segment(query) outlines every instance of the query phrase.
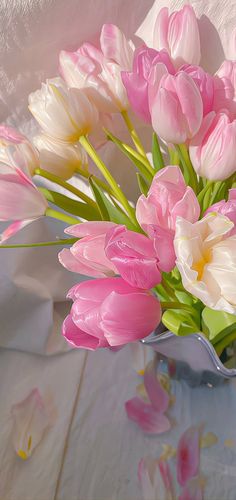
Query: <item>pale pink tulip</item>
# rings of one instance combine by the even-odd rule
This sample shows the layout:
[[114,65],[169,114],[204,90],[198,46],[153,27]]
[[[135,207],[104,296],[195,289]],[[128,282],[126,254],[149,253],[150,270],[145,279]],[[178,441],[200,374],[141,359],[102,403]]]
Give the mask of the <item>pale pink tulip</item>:
[[89,43],[85,43],[75,52],[70,52],[62,51],[60,54],[60,70],[63,77],[69,87],[84,88],[88,90],[90,98],[94,101],[99,110],[106,113],[124,111],[128,106],[128,101],[126,92],[121,79],[121,70],[130,70],[132,66],[133,52],[133,47],[126,39],[124,35],[117,26],[110,24],[105,24],[102,29],[100,38],[101,50]]
[[227,217],[215,212],[211,212],[199,221],[193,224],[179,217],[176,222],[176,233],[174,243],[176,255],[176,263],[181,275],[184,288],[202,301],[202,303],[211,308],[217,310],[221,310],[232,314],[236,314],[236,292],[235,288],[236,272],[236,263],[235,259],[236,251],[236,235],[231,236],[231,232],[234,227],[234,223]]
[[107,257],[113,264],[122,278],[132,286],[145,289],[150,289],[161,282],[161,275],[159,267],[159,262],[158,255],[155,250],[153,242],[149,238],[144,235],[127,230],[125,226],[113,226],[107,234],[105,248],[105,252]]
[[213,109],[214,89],[214,81],[212,75],[204,71],[200,66],[189,65],[185,65],[180,68],[180,70],[186,73],[191,76],[198,88],[200,92],[202,98],[203,106],[203,116],[209,113]]
[[160,62],[166,66],[170,74],[174,74],[175,71],[168,54],[165,50],[157,51],[142,45],[135,51],[132,71],[122,72],[122,80],[127,92],[128,97],[131,107],[139,117],[148,123],[151,123],[151,117],[149,109],[148,96],[148,83],[151,70],[154,65]]
[[181,437],[178,444],[177,451],[177,478],[180,485],[183,486],[191,479],[198,474],[199,469],[200,457],[200,431],[198,427],[190,427],[184,433]]
[[186,5],[179,11],[175,11],[169,15],[169,12],[167,6],[161,9],[157,17],[154,29],[153,45],[157,50],[166,49],[171,57],[175,66],[177,69],[182,65],[186,63],[191,64],[199,64],[201,56],[199,29],[197,19],[193,9],[190,5]]
[[176,166],[167,166],[158,172],[155,176],[153,180],[147,196],[141,195],[137,203],[136,210],[136,215],[139,223],[143,229],[154,242],[155,249],[159,258],[159,266],[163,271],[168,272],[175,266],[175,254],[173,246],[173,240],[175,232],[176,218],[181,216],[192,222],[198,221],[200,213],[200,207],[195,194],[191,187],[186,186],[181,170]]
[[63,249],[58,256],[61,264],[70,271],[98,278],[99,277],[113,276],[118,273],[114,264],[107,257],[105,251],[105,241],[107,232],[116,225],[111,222],[87,222],[70,227],[65,230],[66,233],[81,239],[77,242],[69,249]]
[[236,120],[231,121],[227,113],[221,112],[216,114],[213,110],[203,120],[201,128],[195,137],[190,141],[189,152],[193,166],[197,174],[213,181],[224,180],[232,175],[236,169],[235,159],[236,153]]
[[33,176],[35,169],[39,167],[39,162],[38,155],[34,147],[26,137],[20,133],[15,129],[3,124],[0,127],[0,161],[14,167],[17,167],[24,171],[28,176]]
[[160,303],[150,292],[132,287],[121,278],[106,278],[86,281],[75,286],[69,291],[68,295],[74,302],[70,313],[65,320],[63,326],[63,334],[66,339],[76,347],[94,350],[102,347],[117,346],[126,344],[137,340],[147,336],[156,328],[160,321],[161,315]]
[[38,151],[40,167],[45,170],[65,180],[70,179],[74,174],[78,167],[82,169],[87,170],[88,161],[86,153],[79,144],[67,144],[46,135],[40,134],[42,135],[35,136],[33,140],[34,144]]
[[221,214],[227,217],[234,223],[234,227],[231,232],[229,236],[236,234],[236,189],[230,189],[229,192],[229,196],[228,201],[222,200],[210,206],[206,211],[204,215],[206,215],[210,213],[211,212],[216,212]]
[[28,176],[26,176],[22,170],[4,164],[0,164],[0,221],[16,221],[6,229],[1,235],[0,240],[2,242],[12,236],[23,227],[34,220],[44,215],[48,206],[47,201]]
[[149,81],[149,107],[151,115],[153,128],[158,135],[164,140],[169,143],[177,144],[186,142],[186,140],[192,138],[198,131],[202,122],[203,112],[203,104],[200,92],[198,87],[190,75],[183,71],[179,71],[175,76],[169,74],[165,65],[161,63],[157,63],[152,69]]
[[174,490],[173,481],[169,465],[166,461],[161,461],[154,459],[150,457],[145,457],[139,462],[138,469],[138,476],[142,491],[143,500],[175,500],[176,498]]
[[141,397],[135,397],[127,401],[125,405],[128,418],[137,423],[138,425],[144,432],[152,434],[160,434],[165,432],[170,429],[170,422],[168,418],[165,414],[169,406],[170,401],[170,397],[167,391],[162,386],[157,377],[156,370],[156,362],[150,362],[145,370],[144,379],[144,385],[150,402],[148,403],[144,401]]
[[214,110],[216,111],[227,110],[231,118],[236,118],[236,61],[225,60],[220,67],[216,73],[214,77]]
[[77,142],[81,135],[85,135],[91,132],[98,122],[98,111],[94,104],[91,102],[85,89],[72,88],[68,89],[61,78],[54,78],[42,84],[41,89],[34,92],[29,95],[29,109],[37,121],[47,135],[66,142],[73,143]]

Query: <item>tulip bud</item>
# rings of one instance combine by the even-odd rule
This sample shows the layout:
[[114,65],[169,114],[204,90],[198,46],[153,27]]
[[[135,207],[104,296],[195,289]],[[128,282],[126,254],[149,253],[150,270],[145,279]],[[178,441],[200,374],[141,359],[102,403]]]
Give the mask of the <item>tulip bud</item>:
[[29,95],[29,108],[32,113],[46,134],[60,140],[72,143],[77,142],[80,136],[90,133],[93,128],[97,123],[98,119],[98,112],[94,104],[90,101],[85,89],[79,89],[73,88],[67,89],[61,78],[55,78],[43,83],[41,89],[34,92]]
[[85,43],[75,52],[70,52],[62,51],[60,54],[60,70],[63,77],[69,87],[86,88],[90,97],[102,113],[110,113],[119,112],[127,109],[129,104],[124,86],[121,79],[121,70],[130,70],[132,66],[133,52],[133,47],[126,39],[124,35],[117,26],[110,24],[105,24],[102,29],[100,38],[101,50],[89,43]]
[[152,119],[152,124],[155,131],[162,139],[169,143],[180,144],[193,137],[198,131],[202,121],[203,111],[203,107],[201,95],[197,86],[189,75],[182,71],[174,75],[168,74],[166,67],[162,64],[158,63],[152,70],[149,87],[149,107]]
[[157,17],[154,29],[153,45],[157,50],[166,49],[171,57],[176,69],[185,63],[198,65],[201,57],[200,46],[200,40],[198,22],[193,9],[190,5],[185,5],[180,11],[176,11],[169,15],[168,8],[165,7],[161,9]]
[[34,137],[33,141],[39,153],[39,160],[41,168],[65,180],[70,179],[74,174],[78,167],[84,167],[87,163],[87,156],[84,150],[79,145],[74,145],[66,143],[63,143],[48,136],[44,135],[39,135]]
[[175,71],[168,54],[165,50],[159,51],[143,46],[135,50],[134,57],[132,72],[122,72],[122,80],[127,92],[128,98],[132,108],[141,119],[148,123],[151,123],[151,118],[148,101],[148,83],[151,70],[153,66],[159,62],[163,63],[172,75]]
[[159,325],[161,314],[160,303],[151,293],[138,288],[132,287],[121,278],[103,278],[105,279],[89,280],[75,286],[69,291],[68,296],[74,302],[70,313],[65,320],[63,326],[63,334],[66,339],[76,347],[94,350],[102,347],[117,346],[129,343],[145,337],[153,331]]
[[214,77],[214,104],[213,109],[216,111],[227,110],[231,119],[236,118],[236,61],[231,61],[225,60],[220,67],[216,73]]
[[236,120],[231,121],[228,115],[222,112],[216,113],[213,111],[204,118],[200,129],[196,136],[190,141],[189,151],[190,157],[194,168],[197,174],[208,179],[213,181],[224,180],[231,176],[235,172],[236,166],[235,162],[236,152]]
[[20,168],[23,171],[29,176],[33,176],[35,169],[39,167],[39,162],[37,153],[33,146],[27,138],[16,130],[12,128],[5,125],[0,125],[0,161],[11,166]]

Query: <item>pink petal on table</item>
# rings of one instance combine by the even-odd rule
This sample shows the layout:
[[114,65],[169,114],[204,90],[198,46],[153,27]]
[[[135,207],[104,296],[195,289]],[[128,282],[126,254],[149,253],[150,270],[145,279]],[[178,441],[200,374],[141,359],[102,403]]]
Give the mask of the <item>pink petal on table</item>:
[[169,394],[167,392],[162,386],[157,377],[156,369],[157,365],[156,360],[149,362],[146,368],[144,376],[144,384],[151,403],[153,407],[157,412],[164,413],[168,408],[170,400]]
[[205,482],[204,478],[201,476],[192,479],[188,482],[182,490],[178,500],[203,500],[203,490]]
[[[159,466],[158,460],[154,459],[150,457],[145,457],[139,462],[138,469],[138,477],[141,487],[143,500],[167,500],[167,493],[162,475]],[[168,497],[168,500],[172,500],[172,499]]]
[[141,427],[143,431],[152,434],[160,434],[165,432],[169,430],[171,426],[168,418],[163,414],[156,411],[150,404],[144,403],[142,399],[137,397],[134,397],[126,402],[125,406],[128,418],[137,423]]
[[52,423],[52,417],[51,410],[42,397],[38,389],[34,388],[24,400],[12,406],[12,410],[11,411],[14,422],[13,435],[13,442],[15,450],[18,456],[24,460],[28,459],[32,453],[34,449],[40,442],[43,437],[45,431]]
[[180,485],[184,486],[190,479],[198,474],[200,458],[200,431],[198,427],[190,427],[184,433],[181,437],[178,444],[177,451],[177,478]]

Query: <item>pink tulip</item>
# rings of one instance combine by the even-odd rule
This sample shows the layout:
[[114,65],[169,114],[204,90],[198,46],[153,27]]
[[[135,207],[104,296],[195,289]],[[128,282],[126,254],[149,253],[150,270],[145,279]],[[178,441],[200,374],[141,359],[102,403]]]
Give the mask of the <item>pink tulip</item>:
[[105,251],[106,255],[118,271],[122,278],[132,286],[145,289],[150,289],[161,282],[161,275],[159,267],[159,260],[152,241],[144,235],[127,230],[125,226],[118,225],[114,227],[107,233]]
[[199,64],[201,56],[200,47],[200,42],[198,22],[193,9],[190,5],[186,5],[179,11],[174,11],[170,16],[167,6],[161,9],[157,17],[154,29],[153,47],[157,49],[166,49],[170,55],[177,69],[182,65],[186,63],[191,64]]
[[158,62],[153,68],[150,75],[149,84],[149,107],[151,115],[153,128],[160,137],[167,142],[176,144],[183,143],[195,135],[198,131],[202,122],[203,112],[203,105],[201,95],[197,85],[191,77],[183,71],[179,71],[176,75],[170,75],[167,70],[166,66]]
[[137,423],[144,432],[152,434],[160,434],[165,432],[170,429],[170,422],[165,413],[168,409],[170,401],[170,397],[166,390],[162,386],[157,377],[156,369],[157,365],[156,361],[148,363],[144,376],[144,385],[150,402],[146,403],[142,398],[136,396],[125,403],[126,411],[129,419]]
[[193,222],[198,220],[200,213],[200,208],[195,194],[191,187],[186,186],[181,170],[176,166],[167,166],[158,172],[154,178],[147,197],[141,195],[137,203],[136,212],[136,216],[140,225],[153,241],[157,254],[160,258],[159,267],[167,273],[175,266],[175,254],[173,246],[173,241],[175,230],[176,218],[179,216]]
[[190,427],[181,437],[178,444],[177,451],[177,478],[180,485],[183,486],[191,479],[198,474],[200,458],[200,433],[199,428],[195,427]]
[[222,112],[216,113],[213,111],[204,118],[202,125],[197,135],[191,140],[189,148],[190,157],[194,168],[197,174],[213,181],[224,180],[231,176],[235,171],[236,141],[236,120],[232,121],[226,113]]
[[88,89],[89,95],[100,111],[107,113],[121,111],[127,109],[128,105],[127,95],[121,79],[121,70],[130,70],[132,66],[133,52],[133,47],[126,39],[124,35],[117,26],[110,24],[105,24],[102,29],[100,38],[101,50],[89,43],[85,43],[75,52],[70,52],[62,51],[60,54],[60,70],[63,77],[69,87],[84,88]]
[[216,73],[214,77],[214,111],[228,110],[229,114],[232,119],[236,118],[236,61],[225,60],[220,67]]
[[16,221],[4,231],[1,236],[1,242],[3,242],[23,227],[32,221],[44,215],[48,206],[45,198],[33,183],[30,178],[25,175],[19,168],[14,168],[8,165],[2,163],[0,166],[0,221],[7,221],[11,220]]
[[230,234],[230,236],[235,235],[236,233],[236,189],[230,189],[229,192],[229,197],[228,201],[222,200],[210,206],[206,211],[204,215],[204,216],[211,212],[217,212],[227,217],[233,222],[235,226],[232,230]]
[[105,253],[105,241],[107,232],[116,225],[111,222],[87,222],[69,227],[65,231],[66,233],[81,239],[74,244],[70,249],[63,249],[58,256],[61,264],[70,271],[98,278],[99,277],[113,276],[118,273],[114,264],[107,257]]
[[39,167],[39,162],[38,155],[35,149],[28,139],[24,135],[20,134],[17,130],[6,125],[2,124],[0,127],[0,161],[14,167],[17,167],[24,171],[28,176],[33,176],[35,169]]
[[151,123],[151,118],[148,101],[148,82],[150,73],[153,66],[159,62],[163,63],[167,67],[169,74],[174,74],[175,71],[168,54],[164,49],[159,52],[145,46],[141,46],[134,52],[133,70],[130,72],[122,72],[122,80],[127,92],[128,98],[132,108],[141,119],[148,123]]
[[156,328],[160,321],[161,315],[160,303],[150,292],[132,287],[121,278],[107,278],[85,281],[75,286],[69,291],[68,295],[74,302],[70,313],[65,320],[63,326],[63,335],[68,341],[76,347],[94,350],[102,347],[117,346],[126,344],[137,340],[147,336]]
[[200,66],[188,65],[184,65],[179,69],[190,75],[193,80],[197,86],[200,92],[202,98],[203,106],[203,116],[209,113],[213,109],[214,89],[214,81],[212,75],[204,71]]

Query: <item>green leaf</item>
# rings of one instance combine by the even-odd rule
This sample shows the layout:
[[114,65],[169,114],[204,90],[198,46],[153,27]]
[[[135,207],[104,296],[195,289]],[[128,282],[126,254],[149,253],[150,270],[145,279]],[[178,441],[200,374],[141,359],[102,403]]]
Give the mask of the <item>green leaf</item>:
[[156,171],[158,171],[165,166],[162,154],[160,148],[158,138],[156,133],[154,132],[153,131],[152,148],[152,154],[154,167]]
[[146,196],[147,196],[149,189],[149,187],[144,178],[138,171],[136,174],[137,176],[140,192]]
[[180,336],[184,336],[189,334],[199,332],[199,327],[194,321],[191,316],[187,312],[180,310],[175,310],[166,310],[162,316],[162,323],[173,333]]
[[40,191],[43,193],[47,200],[65,211],[86,220],[101,220],[101,218],[98,210],[88,204],[83,202],[79,202],[68,197],[62,194],[40,187]]
[[152,181],[155,172],[153,169],[153,174],[148,170],[152,168],[151,166],[147,167],[147,164],[148,160],[147,160],[140,154],[128,145],[125,143],[121,141],[109,131],[105,129],[107,136],[132,162],[138,169],[140,172],[144,177],[149,184],[150,185]]
[[129,229],[138,232],[138,222],[136,227],[126,214],[119,208],[113,204],[111,202],[102,191],[96,183],[95,179],[90,178],[89,181],[100,210],[101,214],[103,220],[109,220],[118,224],[123,224]]
[[236,315],[230,314],[222,311],[218,311],[205,307],[202,313],[202,326],[203,332],[207,335],[209,339],[212,343],[214,345],[223,340],[223,338],[236,332]]

